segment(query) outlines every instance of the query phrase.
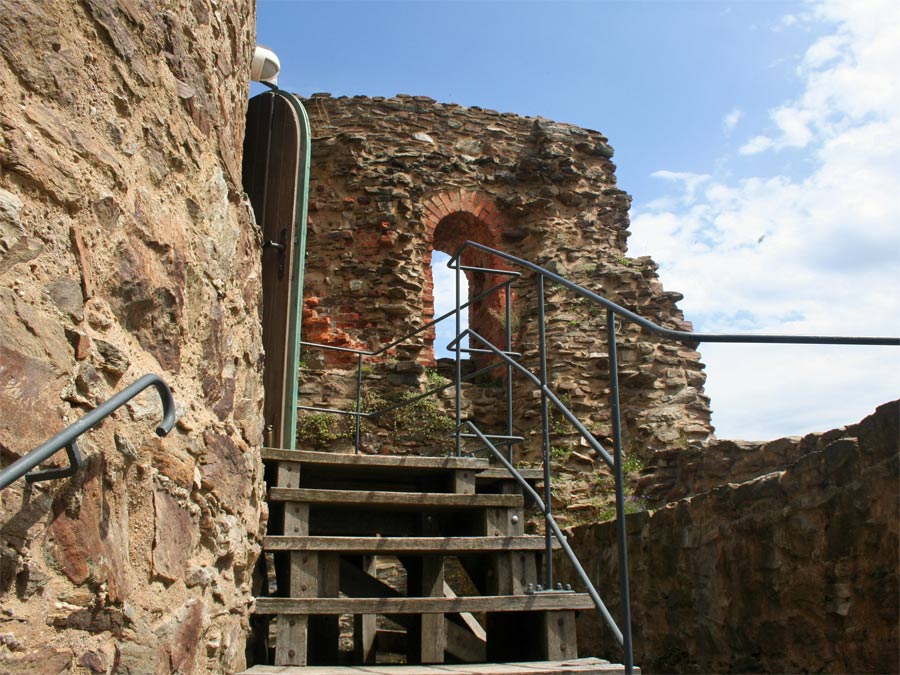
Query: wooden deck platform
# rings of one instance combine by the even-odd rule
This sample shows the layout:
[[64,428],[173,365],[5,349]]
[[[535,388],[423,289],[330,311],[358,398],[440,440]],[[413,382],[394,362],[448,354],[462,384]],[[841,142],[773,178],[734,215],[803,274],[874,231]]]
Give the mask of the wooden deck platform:
[[[615,675],[624,673],[624,667],[599,658],[583,658],[564,661],[553,661],[483,664],[398,665],[322,666],[297,667],[293,666],[256,666],[236,675],[561,675],[569,673],[578,673],[582,675]],[[641,670],[634,668],[634,674],[639,675]]]

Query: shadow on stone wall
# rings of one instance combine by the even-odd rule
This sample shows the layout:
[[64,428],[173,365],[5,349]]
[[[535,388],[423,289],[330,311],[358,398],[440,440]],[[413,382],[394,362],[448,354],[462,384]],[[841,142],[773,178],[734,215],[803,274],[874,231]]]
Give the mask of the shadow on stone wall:
[[[689,494],[656,510],[627,516],[636,664],[646,673],[804,672],[897,673],[900,659],[898,644],[898,512],[900,461],[898,454],[898,401],[883,404],[859,424],[830,432],[774,442],[772,465],[760,462],[756,474],[748,468],[756,461],[742,445],[724,441],[711,447],[707,462],[729,464],[728,456],[740,468],[733,476],[723,475],[720,485],[686,484],[694,474],[685,467],[699,460],[685,456],[668,481],[669,494]],[[569,539],[614,615],[619,615],[614,521],[575,528]],[[621,656],[613,638],[594,612],[579,617],[579,651],[619,660]],[[559,579],[575,578],[562,560]],[[755,450],[764,457],[766,444]]]

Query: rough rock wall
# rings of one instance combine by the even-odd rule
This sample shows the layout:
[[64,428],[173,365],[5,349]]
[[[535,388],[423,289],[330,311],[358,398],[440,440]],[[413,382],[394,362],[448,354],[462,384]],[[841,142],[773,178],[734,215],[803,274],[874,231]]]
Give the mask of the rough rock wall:
[[[626,258],[629,196],[616,186],[611,147],[600,133],[542,119],[436,102],[426,97],[398,96],[392,99],[316,95],[305,101],[314,133],[304,328],[306,340],[376,350],[433,318],[433,280],[430,265],[434,248],[452,254],[468,238],[542,265],[666,326],[689,329],[675,303],[681,296],[663,291],[650,258]],[[704,377],[698,354],[688,347],[664,343],[627,323],[619,335],[623,373],[623,408],[629,446],[648,457],[653,450],[707,439],[711,431],[707,399],[702,392]],[[604,314],[561,288],[548,287],[547,326],[553,385],[583,415],[588,427],[605,442],[610,436]],[[528,274],[512,288],[512,327],[514,345],[530,368],[537,370],[537,311],[534,278]],[[392,353],[396,373],[413,373],[433,363],[433,331],[427,331]],[[487,338],[504,335],[503,295],[470,309],[470,326]],[[519,376],[516,395],[518,430],[530,438],[539,436],[539,408],[530,385]],[[305,380],[306,403],[341,403],[334,370],[322,378],[322,389]],[[467,273],[473,295],[497,281],[492,274]],[[472,253],[465,263],[508,267],[503,261]],[[323,364],[327,369],[351,366],[353,362],[333,352]],[[554,442],[578,442],[564,430]],[[500,410],[494,401],[485,410]],[[485,430],[503,434],[502,427]]]
[[[900,494],[899,402],[884,404],[859,424],[824,434],[779,442],[794,447],[796,459],[753,478],[747,472],[741,483],[729,482],[671,503],[655,511],[627,516],[636,661],[648,673],[774,672],[896,673],[900,664],[898,633]],[[615,617],[619,610],[614,522],[574,529],[570,542],[610,605]],[[582,613],[579,628],[580,650],[616,656],[612,637],[592,613]]]
[[28,486],[21,480],[0,495],[0,673],[222,673],[242,666],[252,568],[265,515],[258,448],[261,442],[261,346],[259,316],[258,234],[242,196],[240,159],[254,25],[252,0],[136,0],[4,2],[0,14],[0,432],[0,458],[5,466],[147,371],[161,374],[173,388],[180,420],[170,435],[162,440],[152,434],[162,412],[151,389],[78,442],[88,461],[80,477]]
[[702,446],[669,449],[655,453],[653,465],[645,469],[636,486],[636,492],[646,499],[648,506],[655,507],[712,490],[727,483],[743,483],[767,473],[783,470],[811,452],[822,450],[848,434],[847,428],[841,428],[819,433],[812,433],[802,437],[787,437],[766,442],[748,441],[716,440]]

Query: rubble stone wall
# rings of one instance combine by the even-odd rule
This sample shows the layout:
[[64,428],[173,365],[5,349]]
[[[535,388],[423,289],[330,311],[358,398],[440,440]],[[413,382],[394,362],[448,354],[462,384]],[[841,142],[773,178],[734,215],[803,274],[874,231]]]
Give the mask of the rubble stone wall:
[[[636,662],[648,673],[779,672],[897,673],[900,656],[898,633],[900,494],[900,401],[879,406],[878,410],[858,424],[823,434],[776,442],[781,448],[771,468],[711,487],[689,481],[674,492],[691,494],[654,511],[627,516],[630,577]],[[615,522],[574,528],[569,540],[615,616],[619,616]],[[611,635],[592,611],[579,617],[579,648],[585,652],[620,658]],[[710,454],[711,465],[721,462],[724,452]],[[571,575],[561,559],[561,576]],[[685,467],[695,463],[697,458],[685,458]]]
[[152,434],[162,412],[152,388],[78,441],[87,463],[79,477],[28,485],[22,479],[0,494],[0,673],[231,673],[243,666],[252,570],[266,516],[258,448],[261,443],[261,368],[259,240],[241,185],[240,163],[254,26],[254,3],[249,0],[118,0],[4,2],[0,22],[0,462],[7,465],[146,372],[160,373],[172,386],[180,418],[175,429],[163,440]]
[[[426,97],[365,98],[316,95],[305,101],[314,134],[303,335],[310,341],[375,350],[418,328],[433,317],[434,291],[431,261],[435,248],[452,255],[467,238],[534,262],[587,287],[666,327],[689,329],[675,303],[682,296],[663,290],[651,259],[626,257],[630,197],[616,185],[611,147],[601,133],[542,119],[436,102]],[[619,336],[623,375],[622,403],[629,447],[649,457],[657,449],[706,440],[711,434],[708,400],[701,391],[705,378],[696,350],[660,340],[624,323]],[[604,313],[566,290],[549,285],[546,324],[552,383],[599,438],[609,441],[608,378]],[[538,318],[534,275],[527,270],[511,291],[513,347],[532,370],[537,370]],[[327,359],[310,350],[309,363],[317,363],[323,374],[304,379],[305,402],[314,405],[340,399],[339,374],[355,363],[354,357],[332,352]],[[394,372],[409,373],[433,364],[433,329],[393,350]],[[490,340],[505,336],[504,294],[470,308],[470,327]],[[519,431],[530,438],[538,437],[539,406],[530,383],[517,376],[515,402]],[[474,266],[515,267],[489,255],[468,251],[463,262]],[[497,282],[498,275],[466,272],[473,295]],[[563,430],[558,442],[578,442]],[[469,397],[476,402],[486,394],[480,389]],[[494,401],[481,412],[501,409]]]

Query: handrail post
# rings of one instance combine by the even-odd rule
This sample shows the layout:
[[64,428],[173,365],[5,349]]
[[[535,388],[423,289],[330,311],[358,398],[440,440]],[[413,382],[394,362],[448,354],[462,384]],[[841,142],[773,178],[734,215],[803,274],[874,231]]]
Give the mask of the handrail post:
[[363,353],[357,353],[357,377],[356,400],[355,429],[355,453],[360,454],[361,426],[361,410],[362,388],[362,363]]
[[[513,372],[512,365],[506,362],[506,399],[507,421],[507,436],[513,436],[513,400],[512,377]],[[506,337],[506,351],[512,352],[511,300],[511,282],[506,284],[505,297]],[[510,440],[507,444],[507,450],[508,458],[512,463],[513,457],[513,441]]]
[[456,375],[455,398],[455,420],[456,424],[455,439],[455,448],[457,457],[461,456],[461,416],[462,394],[461,390],[462,380],[461,347],[461,281],[460,277],[462,261],[461,262],[461,252],[456,259],[455,280],[455,331],[456,335],[455,346],[455,369]]
[[[538,317],[541,397],[542,441],[544,484],[544,492],[547,517],[551,515],[552,501],[549,427],[549,401],[546,393],[549,378],[548,374],[546,354],[545,301],[544,276],[538,273],[537,278],[538,304]],[[553,584],[552,540],[550,529],[545,527],[545,588],[550,589]]]
[[620,589],[622,608],[622,624],[624,660],[625,672],[630,675],[633,669],[631,618],[627,555],[627,534],[624,507],[624,486],[622,458],[622,439],[619,397],[618,364],[615,325],[615,313],[611,310],[607,310],[607,333],[610,383],[610,403],[613,432],[614,454],[614,473],[616,500],[616,511],[620,580]]

